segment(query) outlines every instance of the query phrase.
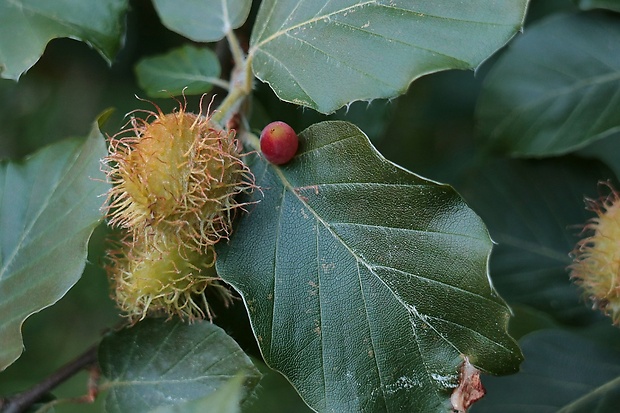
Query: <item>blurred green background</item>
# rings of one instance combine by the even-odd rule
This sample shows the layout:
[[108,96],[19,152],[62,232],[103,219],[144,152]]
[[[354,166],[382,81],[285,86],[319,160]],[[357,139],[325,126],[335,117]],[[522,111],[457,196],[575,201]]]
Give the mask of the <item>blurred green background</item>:
[[[124,124],[124,114],[138,108],[149,108],[151,104],[138,100],[135,96],[146,97],[136,84],[133,67],[141,58],[166,52],[189,41],[163,27],[149,0],[132,0],[127,18],[127,37],[124,46],[111,68],[97,54],[82,43],[68,39],[58,39],[51,42],[40,61],[17,83],[0,79],[0,159],[21,158],[43,146],[70,136],[86,136],[98,114],[107,108],[116,108],[114,114],[104,127],[104,132],[112,135]],[[428,178],[453,184],[476,209],[476,192],[468,190],[468,183],[477,172],[476,168],[491,157],[476,147],[474,111],[485,75],[497,57],[493,57],[475,73],[454,71],[438,73],[419,79],[411,85],[407,94],[394,100],[357,103],[331,116],[353,122],[366,132],[385,157],[410,170]],[[102,334],[121,320],[109,295],[109,288],[101,263],[107,231],[102,225],[94,234],[90,244],[89,262],[82,278],[59,303],[30,317],[23,326],[25,351],[19,360],[0,374],[0,396],[28,388],[99,340]],[[251,127],[257,130],[271,120],[284,119],[298,131],[326,117],[313,111],[280,102],[266,85],[257,82]],[[216,308],[216,323],[225,328],[249,354],[260,358],[242,303],[231,309]],[[517,317],[511,327],[517,337],[532,330],[556,325],[559,320],[528,306],[515,305]],[[248,410],[256,412],[301,411],[299,400],[292,392],[274,399],[262,398]],[[571,0],[533,0],[528,13],[528,24],[552,12],[576,10]],[[81,373],[53,392],[59,398],[83,395],[86,390],[86,373]],[[101,396],[93,405],[63,405],[55,407],[57,412],[103,412]],[[576,325],[597,324],[603,317],[591,312],[583,305],[583,313],[567,321]],[[164,109],[171,109],[179,104],[172,99],[157,99],[155,103]],[[273,377],[261,386],[287,387],[285,380]],[[198,97],[189,97],[188,110],[198,110]],[[242,29],[248,37],[250,27]]]

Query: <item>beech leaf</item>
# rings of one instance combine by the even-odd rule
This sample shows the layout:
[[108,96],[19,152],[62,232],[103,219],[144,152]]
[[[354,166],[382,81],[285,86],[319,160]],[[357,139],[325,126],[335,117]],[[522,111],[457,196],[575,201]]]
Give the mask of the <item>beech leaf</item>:
[[109,64],[121,46],[124,33],[123,18],[128,6],[128,0],[99,0],[95,1],[69,0],[42,1],[38,0],[0,0],[0,75],[4,78],[18,80],[20,76],[37,62],[49,41],[55,38],[70,37],[84,41],[99,52]]
[[181,3],[177,0],[153,0],[154,5],[164,25],[170,29],[192,40],[199,42],[214,42],[223,39],[226,34],[239,27],[247,20],[251,7],[251,0],[186,0]]
[[300,134],[300,149],[292,162],[282,167],[272,166],[255,153],[246,158],[262,190],[257,191],[237,225],[229,244],[218,243],[217,273],[241,292],[266,364],[286,375],[312,409],[319,411],[356,412],[410,411],[445,412],[450,406],[450,393],[458,384],[458,370],[465,357],[477,368],[496,374],[516,372],[521,358],[519,348],[506,332],[509,310],[488,281],[487,264],[492,243],[482,222],[451,187],[428,181],[387,161],[373,148],[364,133],[348,122],[333,121],[315,124]]
[[593,141],[620,131],[620,18],[610,13],[592,12],[572,15],[555,16],[532,26],[512,44],[488,75],[476,112],[480,127],[480,136],[495,150],[519,156],[546,156],[562,154],[583,147]]
[[0,315],[0,371],[5,368],[18,358],[23,349],[21,327],[26,318],[58,301],[80,278],[86,262],[88,241],[94,229],[102,218],[102,195],[109,189],[100,170],[100,159],[107,154],[104,138],[95,124],[88,139],[70,139],[46,147],[23,161],[0,162]]
[[240,405],[244,391],[244,379],[243,375],[238,375],[233,377],[223,384],[219,389],[200,399],[189,401],[181,404],[160,406],[149,413],[240,413]]
[[501,413],[546,413],[551,412],[570,413],[615,412],[620,401],[620,352],[570,332],[559,330],[552,330],[533,333],[521,340],[526,359],[519,374],[509,377],[489,378],[487,386],[488,394],[471,413]]
[[620,2],[617,0],[575,0],[581,9],[588,10],[601,8],[602,9],[606,9],[618,12],[620,12]]
[[166,54],[143,59],[136,66],[136,73],[139,84],[151,97],[169,97],[183,94],[190,95],[208,92],[214,84],[221,85],[219,61],[215,53],[209,49],[185,45]]
[[167,411],[174,412],[181,411],[176,406],[185,404],[189,411],[200,408],[203,403],[200,399],[212,396],[216,400],[215,392],[227,387],[228,382],[239,374],[245,376],[243,388],[250,390],[258,383],[261,375],[236,342],[219,327],[209,322],[199,322],[189,325],[177,320],[165,322],[161,319],[147,319],[130,328],[125,329],[105,337],[99,348],[99,362],[104,376],[109,380],[105,386],[110,389],[105,402],[106,412],[111,413]]
[[495,286],[508,302],[525,304],[552,316],[558,321],[575,324],[589,320],[596,315],[580,298],[581,293],[577,286],[570,282],[567,268],[571,263],[570,253],[575,247],[584,224],[595,215],[585,209],[584,197],[595,199],[599,197],[601,190],[596,183],[612,178],[614,174],[600,162],[568,157],[539,160],[497,160],[478,169],[460,189],[470,204],[481,216],[488,227],[493,240],[497,243],[491,258],[491,272]]
[[522,26],[528,0],[469,0],[463,3],[450,0],[416,1],[406,0],[343,0],[325,1],[263,0],[251,36],[249,53],[254,74],[261,80],[268,83],[282,100],[310,107],[324,113],[330,113],[353,101],[395,97],[405,92],[412,81],[426,74],[449,69],[473,69],[509,40]]

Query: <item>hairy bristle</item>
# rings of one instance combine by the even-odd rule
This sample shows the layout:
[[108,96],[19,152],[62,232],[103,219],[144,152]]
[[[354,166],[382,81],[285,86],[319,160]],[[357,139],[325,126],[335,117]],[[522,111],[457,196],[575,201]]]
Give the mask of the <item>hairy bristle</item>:
[[105,160],[109,179],[113,186],[108,195],[108,221],[111,226],[140,231],[145,227],[163,223],[169,227],[176,227],[181,237],[189,237],[197,245],[204,247],[211,245],[230,235],[232,218],[235,210],[243,205],[238,203],[237,196],[252,191],[255,187],[253,175],[237,151],[238,144],[234,132],[211,127],[208,118],[186,113],[181,110],[168,115],[154,114],[155,119],[149,124],[134,122],[130,128],[110,139],[109,155]]
[[132,118],[119,133],[109,139],[109,154],[104,160],[104,168],[112,187],[107,196],[106,208],[109,226],[120,228],[125,235],[118,249],[109,252],[108,272],[115,290],[114,296],[119,306],[133,323],[150,314],[175,315],[188,320],[213,318],[204,291],[208,288],[228,302],[231,293],[219,282],[214,266],[215,256],[213,245],[230,236],[235,212],[247,205],[237,199],[239,195],[253,191],[256,187],[253,174],[243,161],[234,130],[225,130],[211,123],[210,118],[186,112],[184,103],[178,110],[165,115],[157,106],[155,111],[145,111],[146,119]]
[[220,282],[215,270],[215,253],[212,246],[204,253],[189,249],[177,244],[175,240],[159,232],[151,232],[147,236],[137,239],[129,237],[122,241],[121,248],[108,252],[109,262],[106,269],[114,287],[114,297],[121,309],[133,324],[150,314],[157,315],[177,316],[190,321],[207,318],[212,319],[212,314],[206,298],[205,292],[207,288],[216,289],[225,302],[230,301],[230,293]]
[[583,232],[584,237],[577,244],[572,253],[574,259],[573,264],[569,267],[572,279],[582,288],[586,297],[592,301],[594,307],[599,309],[612,318],[614,324],[620,325],[620,194],[608,183],[604,183],[610,190],[610,194],[598,200],[587,200],[588,209],[598,214],[588,221],[584,227]]

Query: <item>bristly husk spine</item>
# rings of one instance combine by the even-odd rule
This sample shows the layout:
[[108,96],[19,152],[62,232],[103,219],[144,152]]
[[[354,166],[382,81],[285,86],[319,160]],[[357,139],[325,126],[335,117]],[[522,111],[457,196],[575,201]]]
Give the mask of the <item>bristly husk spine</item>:
[[[237,202],[236,195],[253,190],[255,185],[252,173],[242,160],[237,150],[238,144],[233,131],[214,128],[208,119],[181,110],[165,115],[160,112],[150,124],[145,121],[134,119],[131,127],[110,139],[109,154],[105,161],[109,165],[108,174],[114,187],[109,193],[109,224],[138,232],[149,226],[166,226],[179,233],[180,238],[193,240],[195,244],[205,248],[230,235],[233,212],[244,205]],[[168,135],[170,140],[162,140],[158,134]],[[129,131],[134,136],[123,136]]]
[[234,130],[225,130],[211,122],[210,118],[186,112],[183,104],[177,111],[164,115],[159,108],[145,120],[133,118],[125,129],[109,139],[109,154],[104,160],[106,174],[112,184],[106,205],[109,226],[121,228],[126,233],[117,250],[109,252],[108,272],[115,290],[114,295],[119,306],[134,323],[149,314],[177,315],[190,321],[212,316],[205,295],[206,287],[213,287],[227,302],[230,298],[228,290],[219,283],[214,268],[215,259],[214,244],[231,235],[234,212],[245,205],[237,200],[238,195],[251,192],[255,187],[253,175],[242,159]]
[[620,194],[613,188],[609,182],[604,182],[611,192],[599,200],[586,200],[588,210],[595,212],[597,216],[590,219],[583,228],[584,237],[579,241],[571,254],[574,258],[573,264],[569,266],[571,277],[583,290],[586,297],[593,303],[593,307],[598,309],[612,318],[613,324],[620,325]]
[[137,240],[130,237],[121,241],[118,249],[108,251],[109,263],[108,272],[113,275],[112,280],[114,296],[121,310],[133,323],[142,319],[148,314],[155,315],[177,316],[190,321],[207,318],[212,319],[212,313],[204,292],[209,288],[219,294],[227,305],[230,301],[229,291],[219,282],[214,266],[215,262],[215,253],[211,245],[204,253],[178,245],[174,239],[167,239],[165,232],[154,232]]

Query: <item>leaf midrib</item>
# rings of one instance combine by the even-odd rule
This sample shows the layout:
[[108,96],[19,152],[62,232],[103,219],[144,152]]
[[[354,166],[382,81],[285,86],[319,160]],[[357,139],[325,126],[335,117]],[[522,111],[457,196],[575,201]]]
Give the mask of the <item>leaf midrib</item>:
[[155,68],[151,67],[150,69],[151,73],[167,77],[178,80],[183,81],[189,80],[197,82],[203,82],[211,84],[219,83],[222,81],[218,78],[210,76],[206,76],[199,73],[192,73],[188,71],[183,71],[163,69]]
[[[392,289],[387,285],[383,281],[373,270],[374,264],[367,263],[353,251],[343,239],[332,229],[331,224],[322,219],[318,214],[304,199],[295,189],[306,189],[314,187],[345,185],[351,186],[362,185],[396,186],[401,187],[424,187],[424,184],[402,184],[366,182],[353,182],[321,183],[310,186],[296,187],[287,179],[280,167],[273,165],[269,165],[276,173],[286,190],[294,195],[300,203],[306,207],[310,211],[317,221],[321,223],[350,253],[358,262],[360,262],[376,277],[398,298]],[[297,157],[321,150],[328,146],[339,144],[346,140],[357,138],[353,135],[330,142],[326,145],[302,152],[297,155]],[[257,136],[246,134],[247,142],[257,150],[260,147]],[[434,233],[447,235],[464,237],[477,240],[477,238],[463,234],[452,233],[437,231],[425,231],[425,233]],[[397,268],[387,267],[383,266],[393,270],[403,272]],[[405,228],[394,228],[401,230],[408,230]],[[389,229],[392,227],[379,227]],[[268,172],[266,167],[264,173]],[[283,193],[282,199],[285,197]],[[426,280],[433,281],[426,278]]]
[[127,387],[146,386],[169,384],[180,384],[196,382],[204,380],[210,380],[216,378],[221,378],[228,379],[236,376],[236,374],[212,374],[207,375],[202,375],[190,378],[172,379],[148,380],[141,381],[137,380],[112,380],[107,382],[104,386],[106,390],[111,389]]

